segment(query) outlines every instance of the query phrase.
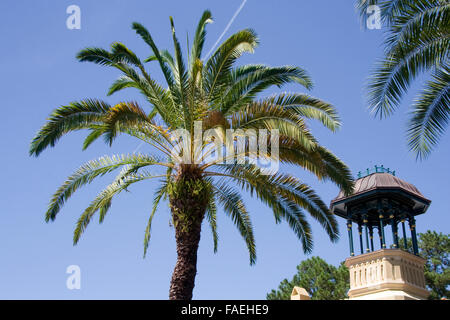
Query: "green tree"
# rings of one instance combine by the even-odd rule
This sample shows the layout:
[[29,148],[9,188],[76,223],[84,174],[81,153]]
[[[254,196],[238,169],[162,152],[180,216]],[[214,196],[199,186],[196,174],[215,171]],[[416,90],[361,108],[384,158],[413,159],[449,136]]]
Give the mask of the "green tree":
[[424,73],[431,74],[431,79],[427,82],[411,107],[410,118],[407,131],[408,143],[410,149],[421,159],[428,156],[446,130],[450,117],[450,68],[449,64],[450,32],[450,0],[357,0],[357,7],[364,22],[375,12],[369,6],[377,5],[380,12],[381,23],[388,27],[384,43],[385,51],[383,59],[377,64],[368,84],[369,108],[381,118],[391,115],[398,106],[402,98],[408,90],[412,82]]
[[280,284],[277,290],[273,290],[265,296],[269,300],[289,300],[293,289],[296,285],[303,288],[310,294],[312,300],[339,300],[347,298],[347,292],[349,289],[349,272],[347,267],[342,262],[338,268],[325,262],[324,260],[319,257],[313,257],[302,262],[297,267],[297,274],[295,274],[291,281],[284,279]]
[[[429,299],[433,299],[450,298],[450,293],[449,289],[450,283],[450,269],[448,269],[449,264],[450,242],[450,236],[448,233],[447,235],[428,230],[426,233],[418,233],[418,239],[419,255],[425,259],[426,259],[425,272],[425,276],[426,284],[430,292]],[[412,240],[407,237],[407,251],[412,252]],[[399,242],[400,249],[404,249],[404,241],[402,237]]]
[[[226,129],[243,130],[266,130],[267,135],[260,134],[257,138],[267,143],[267,150],[260,150],[259,158],[269,158],[304,168],[322,180],[330,180],[349,193],[353,185],[349,169],[334,155],[317,141],[308,128],[305,120],[312,119],[317,120],[333,132],[339,128],[340,121],[333,105],[308,95],[296,93],[275,95],[257,100],[257,95],[272,86],[280,87],[288,83],[297,83],[308,89],[312,87],[311,79],[303,69],[291,66],[271,67],[260,64],[236,66],[236,60],[246,52],[252,52],[259,45],[256,33],[250,29],[241,30],[224,41],[206,61],[201,59],[206,33],[206,25],[212,21],[210,12],[205,10],[197,26],[187,61],[184,60],[172,18],[170,18],[174,48],[173,53],[158,48],[148,30],[137,22],[131,26],[150,48],[153,53],[143,61],[122,43],[114,42],[109,50],[93,47],[78,52],[77,59],[118,69],[123,75],[113,83],[109,90],[109,95],[125,88],[135,88],[145,97],[150,107],[147,112],[135,102],[120,102],[114,105],[95,99],[74,102],[56,109],[31,142],[30,154],[37,156],[49,146],[53,147],[62,136],[70,132],[85,129],[90,131],[82,148],[86,148],[101,136],[107,144],[112,144],[119,135],[128,134],[150,145],[155,153],[105,156],[84,164],[69,177],[52,197],[46,215],[46,221],[53,221],[64,204],[77,189],[117,169],[122,169],[112,183],[94,199],[78,220],[74,233],[74,245],[78,242],[95,213],[99,211],[99,222],[103,221],[111,205],[112,198],[136,182],[157,178],[162,183],[156,191],[144,238],[144,257],[150,240],[152,220],[162,199],[168,199],[176,238],[177,260],[171,280],[169,299],[191,299],[197,271],[197,253],[203,220],[207,220],[212,230],[215,252],[218,242],[216,219],[218,205],[231,218],[247,245],[251,264],[256,262],[255,240],[251,220],[239,190],[248,191],[266,204],[273,212],[276,222],[286,221],[298,237],[305,252],[310,252],[313,244],[310,226],[305,215],[306,211],[321,224],[332,241],[338,240],[338,229],[336,220],[320,197],[305,183],[287,173],[263,172],[259,166],[247,160],[255,158],[255,154],[250,152],[240,136],[227,140],[226,164],[211,157],[216,140],[223,139]],[[157,83],[144,66],[145,61],[159,66],[167,86]],[[279,141],[279,153],[270,153],[271,145]],[[198,129],[205,136],[208,132],[212,135],[207,139],[198,139]],[[278,130],[279,138],[271,129]],[[186,133],[184,137],[178,136],[179,132]],[[224,149],[217,146],[216,153]]]

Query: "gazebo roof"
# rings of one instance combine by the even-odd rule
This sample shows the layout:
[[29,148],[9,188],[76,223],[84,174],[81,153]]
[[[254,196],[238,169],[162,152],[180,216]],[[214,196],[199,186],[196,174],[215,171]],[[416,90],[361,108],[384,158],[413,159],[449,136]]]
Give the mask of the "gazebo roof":
[[423,196],[421,192],[413,185],[389,173],[383,172],[370,174],[355,181],[354,191],[351,195],[347,196],[341,191],[336,198],[332,200],[330,206],[332,211],[337,214],[342,213],[346,210],[346,204],[363,199],[376,196],[381,194],[383,195],[396,194],[402,198],[407,198],[414,201],[413,209],[422,212],[416,212],[416,214],[424,213],[427,209],[431,201]]

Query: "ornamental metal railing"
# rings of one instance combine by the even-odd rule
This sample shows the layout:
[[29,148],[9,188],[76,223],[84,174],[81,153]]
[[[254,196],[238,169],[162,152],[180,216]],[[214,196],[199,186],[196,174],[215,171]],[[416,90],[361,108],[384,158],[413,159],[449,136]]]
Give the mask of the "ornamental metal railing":
[[396,175],[395,170],[393,171],[389,169],[391,168],[385,168],[383,165],[379,166],[375,165],[374,168],[367,168],[367,169],[363,171],[359,171],[357,175],[358,179],[369,175],[375,173],[388,173],[393,175],[394,176]]

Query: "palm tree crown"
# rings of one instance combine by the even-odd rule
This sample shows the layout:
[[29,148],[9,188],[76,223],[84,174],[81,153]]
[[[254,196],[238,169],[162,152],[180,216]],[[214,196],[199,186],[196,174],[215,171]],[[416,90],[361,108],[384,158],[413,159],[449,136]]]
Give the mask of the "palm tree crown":
[[[174,47],[173,53],[158,49],[149,32],[140,23],[133,23],[132,27],[151,48],[152,54],[143,61],[122,43],[114,42],[109,50],[93,47],[80,51],[77,56],[79,61],[87,61],[121,70],[122,75],[110,87],[108,95],[129,87],[139,89],[151,107],[147,112],[135,102],[121,102],[114,105],[95,99],[74,102],[56,109],[31,142],[30,154],[37,156],[47,147],[52,146],[66,133],[83,129],[90,131],[83,144],[85,149],[101,136],[110,145],[120,134],[128,134],[152,146],[155,152],[151,154],[131,154],[102,157],[84,164],[69,177],[52,197],[46,215],[46,221],[54,220],[64,204],[76,190],[97,178],[120,168],[119,174],[91,203],[78,220],[74,234],[75,245],[97,211],[101,222],[105,218],[113,197],[136,182],[158,178],[161,183],[155,193],[153,206],[145,232],[144,245],[144,257],[150,238],[152,221],[160,201],[168,198],[176,234],[178,259],[172,280],[170,297],[174,299],[191,299],[192,293],[201,223],[205,217],[213,231],[214,251],[218,250],[216,218],[218,204],[233,221],[248,247],[251,265],[256,261],[255,239],[249,214],[238,190],[250,191],[271,208],[277,222],[285,220],[301,241],[305,253],[312,250],[311,229],[305,215],[305,210],[321,224],[332,241],[338,240],[337,222],[319,196],[307,185],[289,174],[275,172],[267,173],[251,161],[239,161],[240,157],[248,160],[254,156],[247,151],[238,149],[234,139],[230,148],[236,152],[224,163],[210,158],[215,137],[224,137],[227,129],[240,130],[267,129],[269,133],[264,139],[269,144],[263,156],[302,167],[321,179],[329,179],[347,192],[351,192],[352,182],[349,170],[339,159],[317,141],[308,129],[305,119],[316,119],[333,132],[340,127],[339,117],[331,104],[305,94],[285,93],[257,100],[257,95],[271,86],[281,86],[288,83],[297,83],[308,89],[312,87],[311,79],[303,69],[291,66],[271,67],[259,64],[236,66],[235,62],[244,52],[253,52],[259,41],[253,29],[245,29],[234,34],[219,46],[207,61],[202,61],[201,56],[206,34],[205,26],[212,21],[210,12],[205,10],[198,24],[193,42],[186,61],[175,33],[174,23],[170,18]],[[171,134],[182,128],[194,142],[197,121],[201,121],[203,133],[213,129],[215,136],[198,143],[187,151],[177,149],[180,140],[174,140]],[[159,85],[143,66],[145,62],[158,64],[167,84]],[[277,156],[270,152],[275,128],[279,136],[277,143],[279,150]],[[202,161],[184,161],[191,158]]]
[[385,46],[384,58],[378,63],[374,72],[369,81],[369,105],[371,110],[381,117],[386,117],[393,113],[414,79],[424,72],[428,72],[432,75],[413,104],[407,132],[409,148],[421,159],[427,157],[444,133],[450,119],[450,70],[449,66],[450,30],[450,1],[446,0],[358,0],[357,7],[363,19],[367,19],[367,10],[369,6],[377,5],[380,10],[381,21],[388,27],[387,34],[384,42]]

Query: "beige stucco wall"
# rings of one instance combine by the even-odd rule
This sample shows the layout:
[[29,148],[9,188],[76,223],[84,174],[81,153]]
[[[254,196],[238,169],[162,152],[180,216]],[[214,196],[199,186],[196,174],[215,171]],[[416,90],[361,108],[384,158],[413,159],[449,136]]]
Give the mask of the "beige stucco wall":
[[[426,289],[424,274],[424,265],[426,261],[422,258],[398,249],[383,249],[360,255],[346,259],[345,264],[349,269],[350,277],[350,289],[348,293],[349,300],[422,300],[427,298],[429,293]],[[310,297],[304,288],[294,287],[291,296],[291,300],[310,300]]]
[[384,249],[348,258],[345,263],[349,269],[350,275],[350,282],[349,299],[426,299],[429,293],[426,289],[424,274],[424,268],[425,260],[422,258],[398,249]]

